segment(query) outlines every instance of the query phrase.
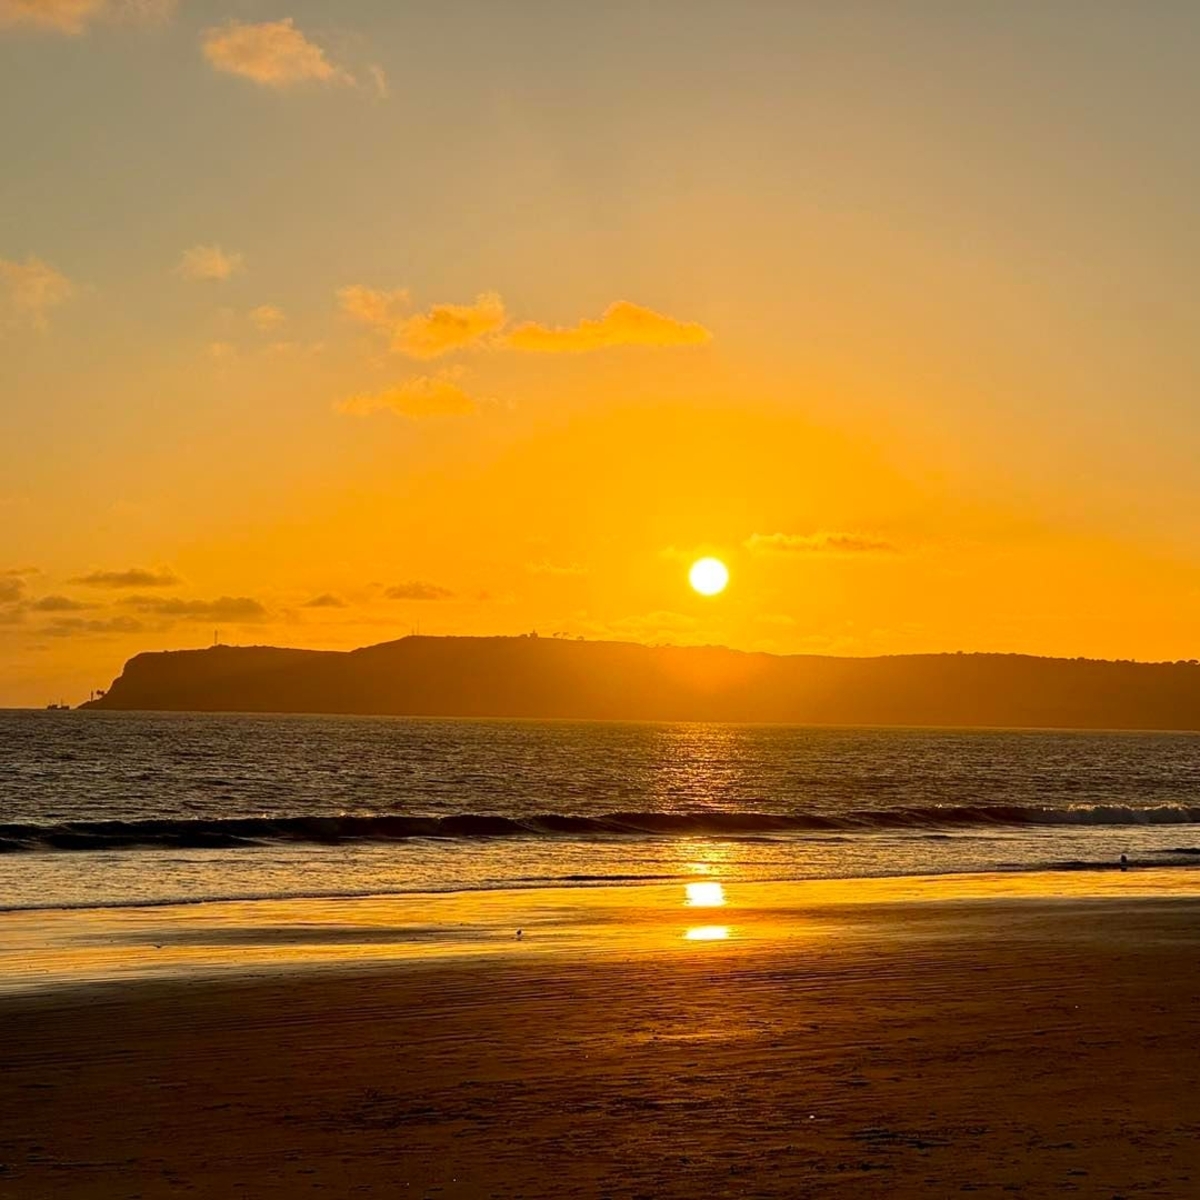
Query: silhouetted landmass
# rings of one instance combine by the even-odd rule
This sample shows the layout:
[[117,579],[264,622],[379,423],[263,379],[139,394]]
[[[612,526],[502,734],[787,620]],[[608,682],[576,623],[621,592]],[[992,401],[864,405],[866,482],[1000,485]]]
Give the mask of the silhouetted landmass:
[[1200,730],[1200,667],[1194,663],[1156,664],[1042,658],[1000,654],[953,654],[855,658],[768,655],[711,647],[687,648],[529,638],[446,638],[415,636],[346,653],[254,647],[138,654],[105,695],[83,707],[97,709],[411,715],[415,716],[665,720],[910,725]]

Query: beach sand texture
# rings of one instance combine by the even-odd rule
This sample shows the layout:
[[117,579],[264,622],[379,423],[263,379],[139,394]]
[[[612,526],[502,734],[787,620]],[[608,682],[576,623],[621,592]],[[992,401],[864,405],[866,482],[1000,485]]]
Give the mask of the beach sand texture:
[[175,978],[12,994],[0,1001],[0,1197],[580,1197],[987,1196],[1188,1197],[1200,1194],[1200,907],[1194,897],[866,904],[840,917],[853,932],[784,942],[696,941],[638,949],[500,954],[227,978]]

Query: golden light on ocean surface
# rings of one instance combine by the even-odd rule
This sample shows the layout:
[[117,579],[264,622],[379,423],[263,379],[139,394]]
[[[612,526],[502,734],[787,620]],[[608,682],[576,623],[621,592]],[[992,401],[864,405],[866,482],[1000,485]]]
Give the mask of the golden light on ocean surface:
[[686,899],[685,904],[690,907],[718,907],[723,906],[727,903],[723,885],[719,882],[711,881],[696,881],[685,884]]
[[729,570],[722,561],[713,557],[704,557],[694,562],[689,571],[689,582],[694,590],[703,596],[714,596],[724,591],[729,581]]

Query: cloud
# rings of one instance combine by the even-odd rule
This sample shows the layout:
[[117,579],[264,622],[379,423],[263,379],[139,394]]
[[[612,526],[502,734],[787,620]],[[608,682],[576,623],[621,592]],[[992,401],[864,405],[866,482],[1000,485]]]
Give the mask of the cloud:
[[75,285],[64,275],[38,258],[29,255],[23,263],[0,258],[0,297],[4,306],[18,321],[27,322],[40,331],[48,328],[48,315],[51,310],[69,301],[76,292]]
[[599,319],[581,321],[572,328],[553,328],[534,322],[522,323],[503,336],[498,336],[509,318],[502,298],[495,292],[480,293],[472,304],[435,304],[424,313],[406,314],[411,297],[405,289],[379,290],[360,285],[347,285],[336,293],[343,312],[388,334],[391,350],[413,358],[429,359],[483,343],[492,348],[551,353],[583,352],[618,346],[674,346],[703,344],[711,339],[711,333],[699,323],[680,321],[623,300],[610,305]]
[[385,597],[393,600],[438,601],[452,598],[453,592],[446,588],[432,583],[421,581],[412,581],[389,587],[384,592]]
[[811,534],[791,534],[783,533],[761,534],[755,533],[743,544],[752,554],[849,554],[896,553],[898,548],[885,540],[860,534],[839,532],[819,532]]
[[85,602],[76,600],[60,594],[53,594],[42,597],[31,603],[29,607],[32,611],[53,613],[85,611],[96,606]]
[[299,354],[313,356],[323,354],[326,348],[324,342],[306,342],[284,340],[272,342],[265,347],[265,354],[275,357]]
[[410,304],[410,295],[405,289],[377,290],[361,285],[349,285],[339,289],[337,294],[342,310],[352,317],[388,333],[391,350],[419,359],[430,359],[471,345],[502,328],[507,318],[503,301],[499,295],[491,292],[479,294],[473,304],[435,304],[425,313],[404,315],[400,312]]
[[355,82],[350,74],[327,58],[324,50],[296,28],[292,17],[275,21],[247,24],[232,18],[221,26],[208,28],[203,35],[202,52],[213,69],[246,78],[264,87],[285,88],[301,83],[351,84]]
[[374,90],[376,99],[385,100],[390,97],[390,90],[388,80],[383,68],[376,64],[372,64],[367,69],[367,75]]
[[680,321],[626,301],[619,301],[610,305],[599,319],[584,319],[571,328],[552,328],[532,321],[519,325],[503,339],[503,345],[517,350],[548,353],[578,353],[620,346],[678,346],[703,344],[711,340],[711,332],[698,323]]
[[581,577],[588,574],[588,568],[579,564],[573,563],[558,564],[544,559],[539,561],[526,563],[525,567],[529,573],[534,575],[564,577]]
[[162,21],[175,9],[175,0],[0,0],[0,29],[9,26],[25,26],[68,35],[80,35],[95,21],[146,23]]
[[331,593],[325,592],[303,603],[302,607],[309,608],[342,608],[347,607],[346,601]]
[[407,289],[376,290],[362,285],[347,285],[337,290],[337,296],[343,312],[360,321],[376,326],[388,326],[398,318],[397,308],[409,306],[410,294]]
[[15,602],[21,599],[25,586],[25,580],[15,573],[6,573],[0,576],[0,603],[6,603]]
[[283,311],[275,305],[265,304],[257,307],[250,311],[249,318],[252,324],[261,332],[269,332],[277,328],[286,322],[286,317]]
[[427,360],[470,345],[504,326],[506,315],[503,301],[497,293],[481,293],[473,305],[440,304],[432,306],[428,312],[409,317],[394,324],[391,335],[391,349],[411,357]]
[[11,25],[26,25],[68,34],[79,34],[107,8],[106,0],[0,0],[0,27]]
[[344,414],[364,416],[383,410],[387,410],[412,419],[446,416],[467,416],[477,411],[478,404],[456,381],[456,372],[443,372],[433,376],[421,376],[403,382],[378,393],[356,395],[336,403],[335,410]]
[[244,269],[244,259],[242,254],[234,252],[226,253],[219,245],[205,245],[199,244],[183,252],[177,271],[183,278],[194,281],[222,282]]
[[141,631],[144,627],[142,622],[133,617],[123,615],[110,618],[96,619],[70,618],[60,618],[43,627],[42,632],[51,637],[65,637],[83,634],[135,633]]
[[169,570],[152,570],[134,567],[124,570],[98,570],[69,580],[73,583],[102,588],[169,587],[179,584],[181,580]]
[[172,616],[190,619],[211,619],[241,621],[261,620],[267,616],[267,611],[261,603],[249,597],[233,597],[225,596],[209,601],[136,595],[128,598],[125,603],[138,610],[164,616]]

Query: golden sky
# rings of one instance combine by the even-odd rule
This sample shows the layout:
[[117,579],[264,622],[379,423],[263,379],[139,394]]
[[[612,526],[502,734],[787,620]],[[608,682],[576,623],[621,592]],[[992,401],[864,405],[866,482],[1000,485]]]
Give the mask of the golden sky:
[[[0,0],[0,705],[83,699],[137,651],[231,642],[344,649],[409,633],[539,633],[851,655],[967,649],[1154,659],[1194,657],[1200,593],[1197,221],[1200,7],[1057,0],[1041,4],[658,0],[273,3],[242,0]],[[729,563],[729,590],[707,600],[687,588],[687,567],[701,553]]]

